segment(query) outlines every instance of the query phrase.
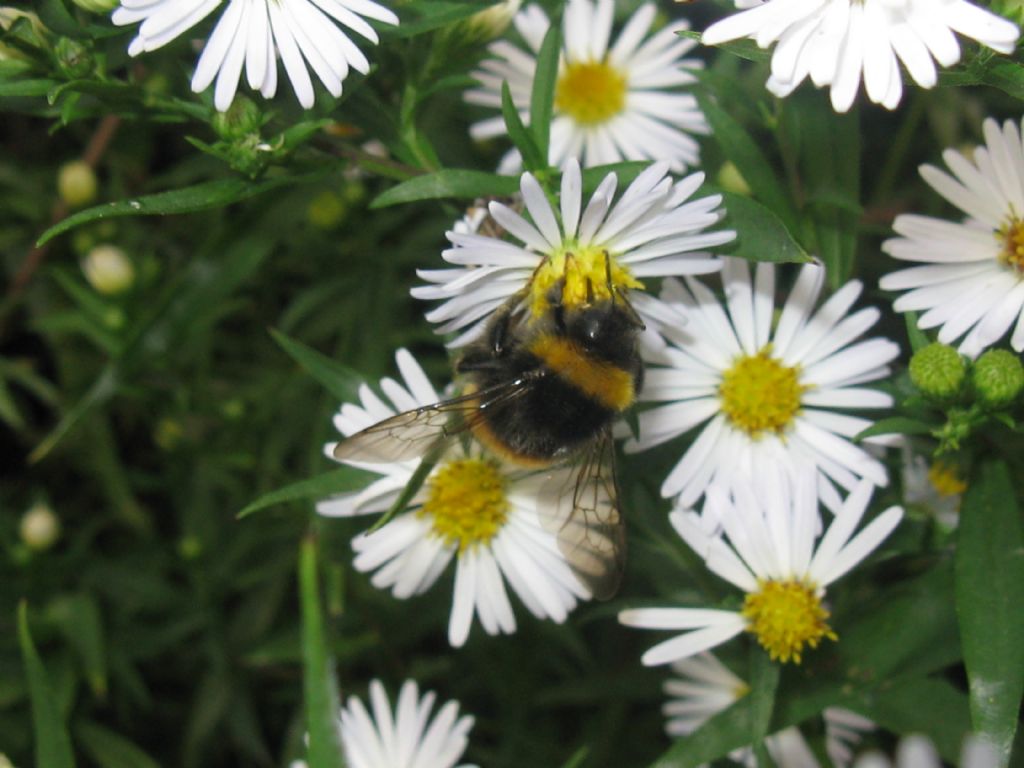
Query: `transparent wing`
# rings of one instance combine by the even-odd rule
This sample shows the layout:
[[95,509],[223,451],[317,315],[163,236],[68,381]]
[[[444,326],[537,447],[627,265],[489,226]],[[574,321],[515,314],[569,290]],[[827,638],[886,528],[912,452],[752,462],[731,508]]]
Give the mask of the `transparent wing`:
[[423,457],[434,444],[457,436],[474,425],[483,409],[513,401],[524,394],[530,385],[529,380],[515,379],[489,388],[401,413],[379,422],[339,442],[334,448],[333,455],[335,459],[383,463],[406,461]]
[[596,599],[609,599],[617,591],[625,565],[625,531],[618,503],[619,496],[615,474],[615,453],[610,431],[606,433],[566,471],[555,471],[541,488],[540,515],[543,526],[555,534],[559,548],[577,577]]

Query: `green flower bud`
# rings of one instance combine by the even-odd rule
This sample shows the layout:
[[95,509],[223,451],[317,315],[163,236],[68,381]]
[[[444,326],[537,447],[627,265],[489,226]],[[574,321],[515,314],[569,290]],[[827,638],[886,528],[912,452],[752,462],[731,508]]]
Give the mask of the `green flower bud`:
[[1024,389],[1024,366],[1018,356],[1009,350],[988,350],[974,364],[971,371],[972,383],[979,402],[987,408],[1003,408],[1011,404]]
[[952,347],[935,342],[915,352],[910,361],[909,370],[911,379],[916,387],[928,397],[939,400],[948,400],[954,398],[960,391],[963,385],[966,373],[966,365],[959,353]]
[[74,40],[63,37],[56,42],[55,52],[60,69],[68,78],[74,79],[88,76],[94,70],[94,61],[89,48]]
[[134,282],[135,272],[132,262],[121,248],[110,244],[101,244],[92,248],[82,262],[82,268],[87,280],[96,291],[105,295],[115,295],[129,289]]
[[57,183],[58,193],[63,201],[72,208],[82,207],[92,202],[96,198],[98,183],[93,169],[83,161],[74,161],[62,165],[58,171]]
[[49,549],[59,538],[61,528],[59,520],[50,507],[42,502],[36,502],[23,516],[20,523],[19,530],[22,541],[32,550],[39,552]]
[[250,99],[239,93],[234,99],[227,111],[217,113],[212,120],[212,127],[219,137],[227,142],[242,139],[254,133],[258,134],[263,122],[263,115],[258,105]]
[[119,4],[121,0],[71,0],[75,5],[87,11],[100,14],[105,14],[115,9]]

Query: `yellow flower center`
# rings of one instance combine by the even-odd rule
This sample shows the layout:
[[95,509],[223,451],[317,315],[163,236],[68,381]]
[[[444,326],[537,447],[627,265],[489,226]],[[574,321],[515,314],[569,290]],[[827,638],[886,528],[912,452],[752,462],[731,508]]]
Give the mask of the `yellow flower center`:
[[954,496],[962,494],[967,490],[967,484],[960,474],[957,466],[940,460],[932,463],[928,471],[929,480],[938,493],[943,496]]
[[449,544],[457,544],[460,552],[475,544],[488,544],[506,522],[509,506],[505,493],[505,480],[495,463],[479,459],[470,458],[447,462],[426,481],[428,497],[416,515],[432,518],[432,532]]
[[552,299],[551,290],[563,279],[561,303],[570,308],[612,298],[612,290],[626,288],[643,288],[643,283],[633,277],[627,268],[618,264],[605,250],[591,246],[580,247],[575,243],[565,243],[561,249],[547,257],[532,278],[530,306],[532,314],[536,317],[542,316],[549,307]]
[[589,126],[605,123],[624,109],[627,84],[626,77],[605,61],[569,62],[557,81],[555,97],[555,108],[561,113],[568,115],[579,124]]
[[754,355],[741,356],[723,375],[719,390],[722,411],[734,427],[744,431],[753,439],[759,439],[766,430],[781,435],[788,427],[801,406],[801,395],[806,389],[798,380],[799,368],[785,366],[772,357],[770,344]]
[[996,233],[997,238],[1002,247],[998,258],[1000,262],[1015,269],[1019,273],[1024,274],[1024,223],[1015,213],[1011,213]]
[[783,581],[761,580],[758,591],[747,595],[742,612],[748,623],[747,630],[755,635],[759,643],[769,654],[772,660],[800,663],[804,647],[816,648],[823,638],[837,640],[836,636],[827,623],[830,614],[822,605],[813,587],[801,581]]

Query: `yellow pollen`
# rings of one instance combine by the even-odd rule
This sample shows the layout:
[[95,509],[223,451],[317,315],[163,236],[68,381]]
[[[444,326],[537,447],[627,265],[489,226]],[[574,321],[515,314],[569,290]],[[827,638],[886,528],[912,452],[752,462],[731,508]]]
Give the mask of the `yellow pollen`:
[[560,250],[548,256],[534,274],[530,288],[531,293],[530,308],[534,317],[542,317],[550,306],[550,290],[564,278],[561,301],[564,306],[571,308],[588,304],[596,300],[606,300],[612,298],[610,288],[626,289],[643,288],[643,283],[633,277],[627,268],[620,265],[602,249],[590,246],[579,247],[574,243],[566,243]]
[[719,390],[721,409],[732,425],[744,431],[753,439],[759,439],[766,430],[780,435],[788,428],[801,405],[801,396],[806,389],[798,380],[799,368],[784,366],[771,356],[771,349],[770,344],[752,356],[741,356],[723,375]]
[[421,518],[430,517],[432,521],[432,532],[449,544],[457,544],[460,552],[475,544],[488,544],[507,521],[508,503],[505,493],[505,480],[494,463],[480,459],[469,458],[446,463],[426,481],[427,498],[417,514]]
[[602,124],[621,112],[625,106],[627,83],[625,76],[605,61],[590,61],[567,64],[556,85],[555,100],[556,110],[571,117],[576,123],[587,126]]
[[1002,248],[998,258],[1000,262],[1015,269],[1019,275],[1024,276],[1024,223],[1016,214],[1011,212],[1001,227],[996,231],[996,236]]
[[943,496],[954,496],[962,494],[967,490],[967,484],[960,474],[958,467],[940,460],[932,463],[928,471],[929,480],[938,493]]
[[772,660],[800,663],[804,647],[816,648],[822,639],[826,638],[834,641],[838,638],[826,622],[830,615],[822,605],[813,587],[801,581],[784,581],[760,580],[758,591],[747,595],[742,612],[748,623],[747,630],[752,633],[769,654]]

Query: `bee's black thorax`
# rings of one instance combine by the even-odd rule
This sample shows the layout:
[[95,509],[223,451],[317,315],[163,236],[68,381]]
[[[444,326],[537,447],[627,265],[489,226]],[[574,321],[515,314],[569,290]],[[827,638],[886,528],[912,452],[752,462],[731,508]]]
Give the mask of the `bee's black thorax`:
[[643,369],[637,347],[638,324],[610,300],[594,307],[554,313],[552,318],[531,325],[528,332],[510,333],[508,318],[496,317],[483,341],[468,349],[458,368],[472,376],[475,389],[481,392],[517,379],[524,382],[513,397],[490,404],[479,412],[474,432],[481,441],[509,460],[530,464],[548,464],[570,456],[603,434],[619,414],[632,405],[641,382]]

